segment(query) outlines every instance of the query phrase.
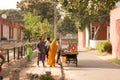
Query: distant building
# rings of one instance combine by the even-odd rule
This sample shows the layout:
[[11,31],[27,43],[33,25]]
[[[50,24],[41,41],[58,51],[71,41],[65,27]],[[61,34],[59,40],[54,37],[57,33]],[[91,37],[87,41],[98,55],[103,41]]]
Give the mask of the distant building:
[[[108,23],[106,22],[103,24],[102,25],[99,23],[101,22],[93,22],[92,24],[91,22],[89,29],[87,26],[85,30],[86,31],[80,32],[79,30],[78,35],[78,47],[81,48],[86,48],[84,47],[88,48],[86,47],[96,48],[97,41],[98,42],[105,40],[108,40],[109,38],[110,31],[109,30],[110,28]],[[98,31],[95,39],[93,39],[96,32],[98,28],[100,29]],[[99,28],[100,24],[101,26],[102,27]]]
[[0,40],[7,38],[5,39],[10,40],[22,40],[23,39],[23,35],[22,26],[17,23],[11,21],[6,19],[0,18]]

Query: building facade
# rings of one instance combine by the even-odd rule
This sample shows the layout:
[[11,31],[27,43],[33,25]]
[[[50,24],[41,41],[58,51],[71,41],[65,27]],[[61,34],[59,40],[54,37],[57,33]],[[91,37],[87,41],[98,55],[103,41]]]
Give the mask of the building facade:
[[23,39],[23,35],[22,26],[18,24],[13,22],[6,19],[0,18],[0,40],[4,39],[11,40],[22,40]]
[[[103,23],[102,26],[99,22],[95,22],[91,24],[90,23],[90,27],[86,27],[86,29],[82,32],[79,31],[78,34],[78,47],[81,48],[88,48],[86,47],[96,48],[96,46],[97,42],[105,40],[108,40],[109,38],[110,31],[109,30],[109,26],[107,22]],[[96,34],[96,36],[94,39],[94,35]],[[102,27],[99,27],[100,25]],[[97,30],[97,35],[96,33]],[[98,29],[99,28],[99,31]]]

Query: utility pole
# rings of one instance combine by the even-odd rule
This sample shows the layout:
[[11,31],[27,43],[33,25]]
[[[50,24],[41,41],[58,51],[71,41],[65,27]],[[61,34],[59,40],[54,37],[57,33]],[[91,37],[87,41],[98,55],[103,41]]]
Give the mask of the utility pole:
[[[62,16],[61,17],[61,19],[64,18],[65,15],[63,10],[61,8],[62,5],[59,3],[58,4],[59,0],[55,0],[54,3],[54,37],[56,40],[57,36],[57,25],[58,15]],[[57,14],[58,11],[59,14]]]
[[57,4],[56,0],[55,0],[54,9],[54,39],[58,38],[57,37],[57,12],[56,8]]

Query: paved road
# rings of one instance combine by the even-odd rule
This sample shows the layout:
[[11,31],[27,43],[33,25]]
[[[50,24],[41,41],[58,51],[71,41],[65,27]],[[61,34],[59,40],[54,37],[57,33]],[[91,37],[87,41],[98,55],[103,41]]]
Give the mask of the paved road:
[[[68,78],[68,80],[120,80],[120,66],[118,66],[112,63],[101,59],[97,56],[95,55],[96,51],[90,51],[82,50],[78,55],[78,67],[75,66],[75,64],[71,64],[68,66],[65,64],[63,64],[66,78]],[[22,70],[20,74],[21,78],[21,80],[25,80],[27,79],[23,78],[25,75],[25,73],[35,73],[39,74],[43,73],[42,74],[46,72],[44,71],[51,71],[53,75],[61,75],[60,69],[59,65],[56,65],[56,67],[51,68],[48,66],[44,67],[46,68],[42,67],[42,65],[41,63],[39,68],[36,64],[36,58],[35,58],[30,62],[29,62],[27,66],[22,69],[20,70]],[[7,78],[3,79],[6,80],[10,80]]]
[[74,67],[76,66],[72,64],[68,67],[65,65],[64,64],[65,73],[69,80],[120,80],[120,66],[116,65],[112,63],[101,59],[95,55],[96,51],[81,51],[78,56],[78,67]]

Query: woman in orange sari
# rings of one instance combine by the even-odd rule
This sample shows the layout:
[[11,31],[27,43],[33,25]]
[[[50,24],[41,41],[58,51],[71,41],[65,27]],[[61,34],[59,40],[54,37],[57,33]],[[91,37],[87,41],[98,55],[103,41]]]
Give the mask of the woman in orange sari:
[[55,66],[55,58],[57,51],[57,41],[54,39],[50,45],[49,51],[48,54],[48,65],[50,65],[50,67]]

